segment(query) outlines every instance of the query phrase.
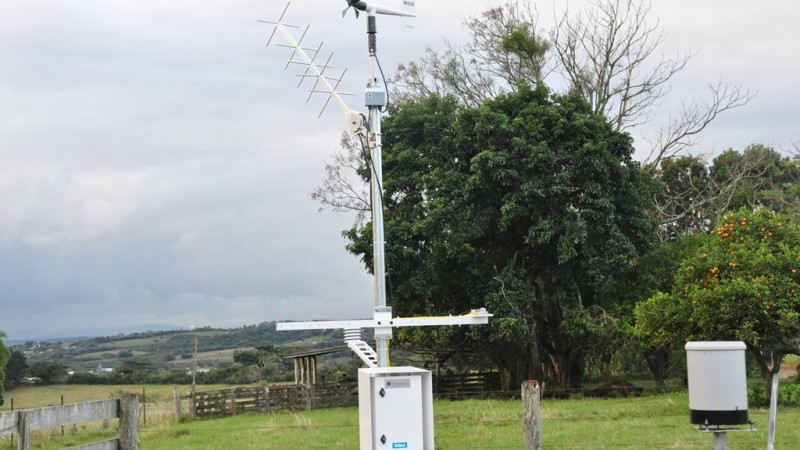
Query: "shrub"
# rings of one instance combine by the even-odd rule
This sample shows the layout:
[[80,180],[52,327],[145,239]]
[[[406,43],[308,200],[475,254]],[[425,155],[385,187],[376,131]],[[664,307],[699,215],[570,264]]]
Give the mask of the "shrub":
[[[779,385],[778,396],[778,404],[782,406],[800,406],[800,384],[794,384],[784,383]],[[748,392],[748,401],[750,406],[757,407],[768,407],[770,402],[769,398],[765,393],[763,387],[759,386],[751,387]]]

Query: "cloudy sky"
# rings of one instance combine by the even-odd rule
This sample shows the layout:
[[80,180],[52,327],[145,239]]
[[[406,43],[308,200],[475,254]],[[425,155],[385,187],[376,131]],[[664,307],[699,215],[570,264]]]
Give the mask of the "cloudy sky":
[[[344,119],[332,105],[318,120],[319,98],[305,104],[305,91],[296,88],[294,72],[283,72],[287,49],[264,46],[271,27],[255,20],[275,20],[287,3],[274,0],[187,1],[119,0],[6,0],[0,8],[0,327],[12,340],[122,331],[144,327],[237,326],[281,319],[341,319],[371,317],[372,281],[360,262],[345,251],[340,232],[353,222],[348,214],[324,212],[308,196],[323,177],[323,163],[337,148]],[[798,127],[800,32],[793,22],[800,16],[800,3],[789,0],[762,2],[731,0],[656,0],[653,9],[665,31],[664,53],[697,52],[687,69],[676,78],[671,93],[645,132],[659,127],[683,98],[703,94],[707,84],[721,80],[738,83],[759,94],[749,105],[722,116],[704,135],[699,151],[709,154],[759,141],[788,152],[800,138]],[[334,52],[333,62],[349,69],[342,91],[359,94],[346,100],[360,111],[367,72],[364,16],[342,18],[343,0],[293,0],[285,21],[310,27],[306,41]],[[396,18],[379,18],[378,53],[385,71],[421,55],[426,46],[441,50],[445,38],[457,43],[467,39],[462,20],[497,2],[478,0],[417,0],[419,35],[405,36]],[[541,26],[548,26],[567,2],[539,2]],[[643,138],[635,134],[638,148],[646,148]],[[569,7],[576,10],[585,3],[573,0]]]

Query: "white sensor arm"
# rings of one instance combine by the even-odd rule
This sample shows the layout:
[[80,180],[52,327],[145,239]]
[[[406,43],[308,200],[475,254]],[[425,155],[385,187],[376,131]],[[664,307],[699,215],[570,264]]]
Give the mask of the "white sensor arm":
[[353,320],[300,322],[282,322],[276,324],[276,330],[311,330],[334,329],[367,328],[432,326],[453,325],[472,325],[487,324],[492,314],[488,313],[484,307],[459,316],[439,316],[429,317],[391,318],[391,316],[384,318]]
[[[409,9],[404,5],[404,9],[397,9],[380,5],[373,5],[368,3],[366,10],[368,14],[372,15],[376,14],[400,16],[405,17],[417,17],[413,9]],[[415,7],[414,6],[414,2],[405,2],[410,4],[411,8]]]

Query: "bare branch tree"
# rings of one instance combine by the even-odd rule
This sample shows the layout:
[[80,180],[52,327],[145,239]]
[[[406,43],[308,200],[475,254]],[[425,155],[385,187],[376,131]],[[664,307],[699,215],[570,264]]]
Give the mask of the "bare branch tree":
[[390,79],[393,96],[405,101],[424,97],[433,94],[443,96],[447,94],[454,95],[464,106],[475,107],[489,99],[515,88],[522,82],[533,84],[543,79],[546,73],[547,57],[550,44],[537,30],[538,15],[529,3],[509,2],[504,5],[488,9],[478,17],[471,17],[464,22],[473,38],[463,49],[445,40],[445,51],[439,53],[429,48],[419,61],[399,64],[395,74]]
[[444,96],[453,95],[463,104],[469,107],[476,107],[486,100],[498,96],[502,91],[492,77],[477,68],[478,63],[465,52],[446,41],[446,50],[441,54],[429,48],[420,60],[398,65],[395,75],[389,79],[393,97],[401,102],[405,102],[422,98],[432,95]]
[[[424,56],[417,61],[400,64],[390,82],[394,98],[401,102],[437,95],[453,95],[465,106],[476,107],[485,101],[517,87],[522,82],[532,83],[541,82],[552,74],[560,74],[570,89],[581,94],[597,113],[604,114],[616,129],[624,131],[652,121],[653,109],[668,93],[672,77],[685,68],[692,56],[691,52],[671,58],[658,53],[665,36],[658,21],[651,21],[652,9],[648,0],[590,0],[590,7],[575,14],[567,10],[550,33],[541,33],[537,24],[537,13],[528,0],[511,0],[501,6],[489,8],[477,17],[471,17],[464,21],[472,36],[471,42],[462,48],[445,41],[445,51],[438,52],[428,48]],[[649,142],[651,150],[642,167],[656,175],[663,160],[684,153],[698,142],[702,133],[721,113],[747,104],[756,95],[740,86],[720,81],[710,86],[710,97],[684,101],[681,107]],[[368,207],[366,189],[349,181],[342,170],[359,165],[351,147],[326,166],[326,180],[312,195],[326,208],[357,211],[357,221],[363,221]],[[655,203],[656,211],[666,222],[675,217],[670,205]],[[687,204],[683,195],[700,195],[695,191],[676,195],[671,201]],[[702,202],[712,202],[707,196]]]
[[716,84],[709,85],[710,95],[709,100],[696,99],[683,103],[680,112],[671,117],[668,124],[658,132],[655,140],[649,142],[651,149],[647,158],[643,161],[643,165],[653,170],[658,167],[663,158],[673,157],[693,146],[697,143],[703,130],[724,111],[745,105],[757,95],[747,90],[743,90],[741,86],[720,81]]
[[668,83],[674,75],[683,69],[691,57],[689,54],[670,59],[656,53],[664,38],[663,32],[657,22],[651,25],[647,22],[651,12],[651,5],[638,0],[596,0],[591,2],[592,7],[573,16],[567,10],[550,36],[560,64],[560,72],[570,84],[570,88],[579,92],[592,106],[594,110],[607,116],[617,130],[622,130],[649,122],[652,118],[651,109],[669,90]]
[[[706,232],[718,225],[723,217],[730,209],[731,202],[745,181],[749,181],[749,189],[755,193],[771,183],[770,178],[764,176],[769,169],[766,159],[770,156],[766,153],[746,152],[740,159],[726,166],[726,170],[712,175],[702,158],[689,156],[680,157],[688,162],[677,176],[677,180],[664,187],[653,199],[654,214],[659,220],[662,240],[672,239],[683,233],[692,232]],[[672,158],[665,158],[662,162],[669,162]],[[655,174],[661,175],[661,169]]]
[[343,133],[341,141],[341,149],[334,154],[333,161],[325,161],[325,175],[322,185],[314,189],[310,194],[312,199],[321,202],[320,212],[327,209],[339,212],[345,212],[352,211],[356,212],[355,225],[362,225],[371,206],[367,187],[363,181],[354,177],[359,171],[365,170],[363,147],[351,134]]

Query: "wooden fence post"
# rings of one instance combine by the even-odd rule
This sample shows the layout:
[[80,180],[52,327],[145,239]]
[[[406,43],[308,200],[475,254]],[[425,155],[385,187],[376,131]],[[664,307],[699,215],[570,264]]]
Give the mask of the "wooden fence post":
[[125,393],[120,400],[119,437],[119,450],[138,450],[138,422],[139,408],[137,395],[132,393]]
[[146,394],[146,388],[142,388],[142,417],[143,425],[146,426],[147,424],[147,410],[146,403],[147,405]]
[[527,380],[522,383],[521,391],[524,409],[523,421],[524,439],[524,446],[525,450],[542,450],[541,435],[541,385],[535,380]]
[[192,420],[196,418],[195,391],[193,387],[189,389],[189,416]]
[[180,389],[176,386],[173,391],[174,406],[175,410],[176,420],[180,421],[182,417],[181,400]]
[[20,410],[17,414],[18,420],[17,425],[19,438],[18,447],[19,450],[30,450],[32,430],[31,425],[28,414],[25,410]]
[[315,396],[316,395],[315,388],[314,384],[303,384],[303,390],[306,396],[306,410],[314,410],[316,401]]

